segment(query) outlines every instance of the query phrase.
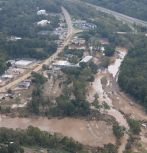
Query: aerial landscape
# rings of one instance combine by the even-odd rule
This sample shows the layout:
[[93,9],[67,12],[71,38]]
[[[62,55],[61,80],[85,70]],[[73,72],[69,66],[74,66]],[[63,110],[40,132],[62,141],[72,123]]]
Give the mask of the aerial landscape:
[[147,0],[0,0],[0,153],[147,153]]

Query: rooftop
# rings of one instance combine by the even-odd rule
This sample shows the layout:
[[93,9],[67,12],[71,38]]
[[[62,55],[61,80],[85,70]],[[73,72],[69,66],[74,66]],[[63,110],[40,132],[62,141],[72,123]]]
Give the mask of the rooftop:
[[44,10],[41,10],[37,11],[37,15],[47,15],[46,10],[42,9]]
[[86,63],[90,61],[93,57],[91,56],[86,56],[79,62],[82,63],[80,62]]
[[56,61],[53,65],[68,66],[72,65],[71,64],[70,62],[66,61]]
[[23,60],[18,60],[20,61],[16,61],[15,64],[17,66],[27,66],[31,64],[32,64],[33,61]]
[[0,77],[3,79],[12,79],[13,77],[13,75],[5,74]]
[[38,24],[36,25],[41,26],[47,26],[45,25],[50,24],[50,21],[46,20],[42,20],[36,23]]
[[61,68],[62,67],[69,67],[74,68],[72,67],[76,68],[80,66],[77,64],[73,64],[67,61],[58,61],[54,63],[53,64],[53,65]]

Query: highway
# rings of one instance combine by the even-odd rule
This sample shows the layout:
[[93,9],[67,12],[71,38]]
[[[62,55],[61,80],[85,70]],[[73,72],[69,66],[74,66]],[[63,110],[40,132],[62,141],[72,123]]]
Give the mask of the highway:
[[62,44],[57,50],[54,54],[45,60],[40,64],[32,70],[30,70],[30,71],[26,73],[22,76],[15,80],[14,80],[6,85],[0,88],[0,93],[4,93],[7,92],[8,89],[10,89],[26,79],[30,77],[32,72],[37,72],[41,70],[43,65],[45,64],[49,64],[47,65],[51,64],[58,56],[60,52],[61,53],[64,49],[66,45],[67,46],[71,40],[74,35],[80,31],[75,30],[72,25],[72,20],[69,14],[66,9],[62,7],[62,12],[65,18],[67,25],[68,29],[66,38]]
[[96,10],[100,11],[113,16],[118,20],[122,21],[128,24],[128,23],[131,24],[135,24],[139,26],[147,27],[147,21],[140,20],[126,15],[119,13],[118,12],[107,9],[106,8],[95,5],[85,2],[87,5],[92,7],[96,8]]

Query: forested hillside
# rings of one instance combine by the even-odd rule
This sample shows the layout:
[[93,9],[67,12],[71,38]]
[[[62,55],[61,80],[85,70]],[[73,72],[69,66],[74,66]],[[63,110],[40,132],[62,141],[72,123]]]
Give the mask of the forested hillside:
[[144,38],[137,38],[135,42],[134,41],[135,46],[130,49],[121,67],[121,70],[119,76],[118,82],[120,86],[124,91],[128,93],[132,96],[147,109],[147,38],[143,37]]
[[95,4],[111,9],[115,11],[117,11],[124,14],[140,19],[145,20],[147,20],[147,1],[145,0],[82,0],[85,1]]

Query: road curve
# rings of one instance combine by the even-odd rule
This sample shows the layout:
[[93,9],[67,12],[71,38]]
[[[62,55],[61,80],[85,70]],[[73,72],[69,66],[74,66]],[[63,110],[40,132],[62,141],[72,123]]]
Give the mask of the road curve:
[[139,26],[147,27],[147,21],[140,20],[126,15],[119,13],[118,12],[107,9],[106,8],[95,5],[85,2],[87,5],[92,7],[96,8],[96,10],[100,11],[113,16],[118,20],[122,21],[126,23],[133,24],[135,24]]
[[33,72],[37,72],[43,68],[41,67],[45,64],[50,64],[57,58],[58,54],[62,52],[64,50],[65,46],[67,46],[69,43],[71,39],[78,31],[75,30],[72,25],[72,20],[69,14],[66,9],[62,7],[61,10],[62,8],[62,12],[65,18],[68,28],[67,36],[62,45],[62,47],[59,47],[55,53],[51,56],[45,60],[40,64],[32,70],[31,70],[22,76],[15,80],[0,88],[0,93],[4,93],[5,92],[9,89],[18,84],[22,81],[26,79],[31,76],[32,71]]

